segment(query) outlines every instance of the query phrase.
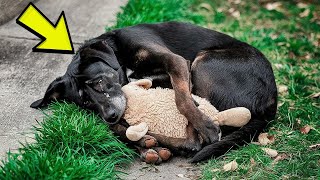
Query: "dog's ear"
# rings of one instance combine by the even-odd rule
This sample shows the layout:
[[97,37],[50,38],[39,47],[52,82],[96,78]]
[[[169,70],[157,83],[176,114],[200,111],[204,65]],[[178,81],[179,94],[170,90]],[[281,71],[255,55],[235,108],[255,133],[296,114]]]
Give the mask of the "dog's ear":
[[64,94],[65,90],[65,81],[62,77],[58,77],[60,78],[55,79],[49,86],[46,91],[44,98],[38,100],[34,102],[30,105],[30,107],[35,108],[41,108],[45,107],[54,100],[56,100],[61,99]]
[[99,61],[103,62],[107,64],[112,68],[116,70],[117,70],[121,67],[120,66],[119,62],[118,62],[113,50],[105,41],[98,41],[93,43],[88,47],[84,48],[80,50],[80,66],[85,67],[89,64]]
[[98,41],[90,45],[91,48],[96,50],[111,54],[114,54],[114,51],[109,45],[106,41]]

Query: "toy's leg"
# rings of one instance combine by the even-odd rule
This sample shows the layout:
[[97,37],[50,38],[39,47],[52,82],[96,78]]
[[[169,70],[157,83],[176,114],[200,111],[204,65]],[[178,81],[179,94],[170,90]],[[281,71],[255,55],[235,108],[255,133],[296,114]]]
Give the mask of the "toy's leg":
[[227,110],[219,112],[216,116],[216,118],[219,123],[219,125],[224,125],[236,127],[241,127],[247,124],[251,118],[251,114],[249,110],[247,108],[241,107],[237,107],[235,108],[227,109]]
[[143,136],[140,140],[136,142],[138,146],[142,147],[143,148],[150,148],[154,147],[158,145],[157,139],[152,136],[148,135],[144,135],[146,136]]
[[112,126],[110,126],[110,128],[118,137],[119,135],[120,140],[127,142],[130,144],[139,146],[145,148],[150,148],[158,145],[157,139],[152,136],[148,135],[144,135],[139,141],[132,141],[127,138],[126,133],[126,132],[128,128],[124,125],[120,124],[116,124]]
[[171,156],[172,155],[170,150],[166,148],[159,147],[155,147],[151,149],[147,149],[137,146],[138,152],[139,150],[141,160],[149,164],[157,164],[157,165],[163,162],[168,160]]
[[153,147],[155,148],[151,148],[156,151],[162,160],[162,162],[167,161],[172,155],[171,151],[169,149],[161,147]]
[[140,156],[141,160],[149,164],[160,164],[162,161],[161,157],[159,155],[157,151],[156,153],[156,151],[152,149],[148,149],[142,148],[138,146],[135,148],[137,148],[140,154]]
[[[114,133],[120,137],[120,139],[129,143],[135,147],[138,151],[140,155],[142,161],[153,164],[159,164],[163,161],[167,160],[171,156],[171,152],[166,148],[155,147],[158,145],[157,139],[152,136],[148,135],[144,135],[139,141],[131,141],[126,137],[126,133],[127,127],[123,125],[119,124],[117,124],[110,127]],[[150,149],[150,148],[154,148],[155,149]]]

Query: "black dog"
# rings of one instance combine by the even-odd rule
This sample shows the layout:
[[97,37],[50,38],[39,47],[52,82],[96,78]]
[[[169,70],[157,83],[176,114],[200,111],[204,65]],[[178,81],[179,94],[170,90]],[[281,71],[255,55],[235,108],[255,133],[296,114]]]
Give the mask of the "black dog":
[[[71,101],[83,107],[97,111],[106,122],[112,124],[116,133],[124,135],[126,127],[120,124],[120,120],[126,105],[126,100],[120,86],[129,83],[129,78],[126,74],[127,69],[134,70],[130,78],[152,78],[154,86],[170,87],[175,90],[176,103],[179,110],[189,121],[188,132],[188,142],[180,143],[178,148],[199,151],[193,158],[193,163],[212,157],[220,156],[229,150],[251,140],[264,129],[269,121],[275,117],[277,106],[277,91],[273,72],[270,64],[263,54],[252,46],[221,33],[189,24],[174,22],[156,24],[143,24],[111,31],[87,42],[79,50],[68,67],[66,74],[51,83],[46,92],[44,98],[33,103],[31,107],[35,108],[44,107],[54,99]],[[222,132],[224,136],[221,141],[217,141],[220,130],[218,126],[213,125],[209,119],[197,109],[191,96],[191,92],[207,99],[219,110],[242,106],[248,108],[252,114],[252,118],[248,124],[239,129],[227,127],[222,127]],[[198,132],[207,144],[200,151]]]

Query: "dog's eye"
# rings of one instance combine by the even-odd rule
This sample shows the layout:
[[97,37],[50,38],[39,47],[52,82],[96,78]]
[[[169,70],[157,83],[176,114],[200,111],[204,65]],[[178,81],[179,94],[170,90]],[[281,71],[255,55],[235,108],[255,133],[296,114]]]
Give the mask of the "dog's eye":
[[110,84],[108,84],[106,85],[107,89],[111,89],[113,86]]
[[85,102],[82,104],[87,105],[89,104],[89,101],[83,101]]

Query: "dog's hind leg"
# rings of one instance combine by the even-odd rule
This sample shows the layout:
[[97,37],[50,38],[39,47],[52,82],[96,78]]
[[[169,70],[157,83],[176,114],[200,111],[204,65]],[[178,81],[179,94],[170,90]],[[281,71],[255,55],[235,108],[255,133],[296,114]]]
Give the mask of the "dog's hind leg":
[[[248,124],[239,129],[237,129],[226,136],[220,141],[206,146],[193,157],[192,162],[196,162],[207,159],[211,157],[217,157],[224,154],[231,149],[245,144],[249,142],[261,132],[267,125],[269,121],[275,117],[277,106],[277,91],[274,77],[270,63],[266,59],[259,51],[251,47],[244,47],[236,49],[212,50],[201,52],[193,63],[191,71],[192,75],[193,93],[207,99],[220,111],[236,107],[245,107],[250,110],[252,117]],[[222,127],[222,135],[227,134]]]

